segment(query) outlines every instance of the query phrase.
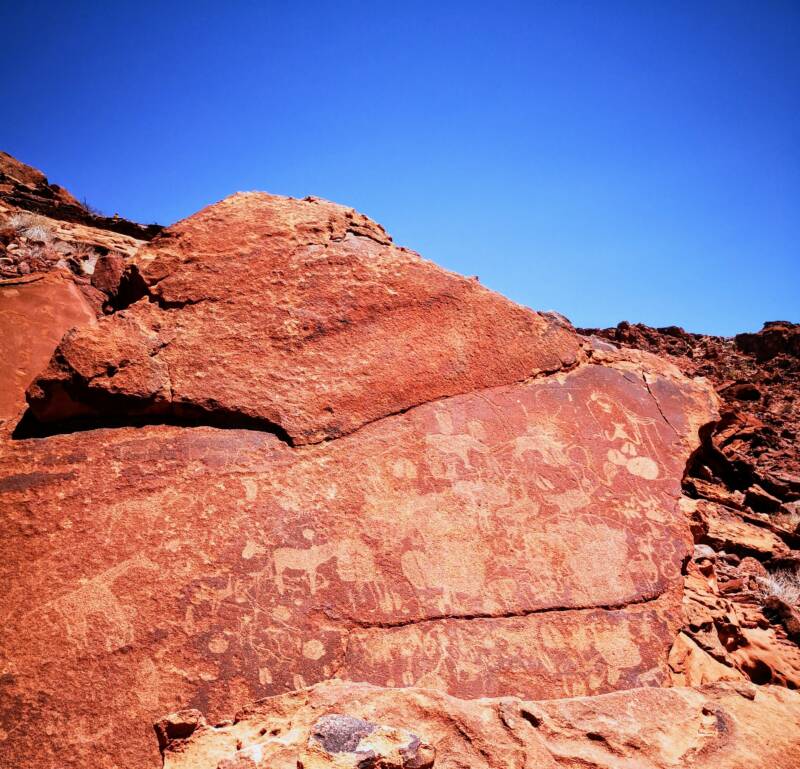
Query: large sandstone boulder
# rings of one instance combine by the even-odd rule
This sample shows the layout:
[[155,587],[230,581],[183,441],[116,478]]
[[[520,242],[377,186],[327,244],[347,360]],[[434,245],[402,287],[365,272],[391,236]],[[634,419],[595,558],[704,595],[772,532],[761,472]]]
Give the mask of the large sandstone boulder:
[[52,365],[30,392],[32,413],[43,422],[90,415],[100,420],[126,415],[189,417],[277,430],[294,444],[311,443],[349,433],[367,423],[437,398],[515,382],[577,364],[579,349],[577,336],[557,323],[511,303],[474,282],[446,272],[409,251],[395,247],[380,226],[343,207],[315,199],[296,201],[258,193],[238,194],[178,224],[138,254],[141,291],[147,298],[103,321],[97,331],[81,332],[64,340]]
[[524,309],[393,244],[377,225],[347,209],[314,199],[301,201],[247,193],[234,196],[172,227],[138,255],[130,306],[65,336],[47,368],[30,388],[26,430],[7,425],[0,453],[0,505],[3,509],[0,620],[2,759],[19,767],[148,767],[159,762],[148,724],[164,712],[190,706],[218,721],[246,702],[336,677],[386,686],[434,686],[461,697],[516,696],[536,699],[601,693],[665,683],[670,647],[681,625],[682,564],[690,553],[690,531],[678,505],[682,473],[702,425],[716,415],[711,389],[648,354],[581,340],[563,320]]

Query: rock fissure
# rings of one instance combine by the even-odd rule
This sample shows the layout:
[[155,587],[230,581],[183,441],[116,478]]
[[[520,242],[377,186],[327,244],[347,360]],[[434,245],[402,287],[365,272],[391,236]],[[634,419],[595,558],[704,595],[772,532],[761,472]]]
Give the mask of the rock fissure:
[[679,435],[678,431],[667,417],[662,408],[658,398],[653,392],[647,379],[646,373],[643,370],[642,375],[642,379],[646,389],[652,398],[660,414],[666,423],[673,431],[678,437]]
[[144,413],[126,413],[121,415],[105,414],[69,419],[57,422],[40,422],[29,410],[24,413],[11,434],[13,440],[45,439],[61,435],[111,429],[118,430],[151,426],[169,426],[189,429],[194,428],[209,427],[225,431],[232,430],[256,431],[272,435],[290,447],[294,446],[292,439],[280,426],[263,419],[250,417],[246,415],[215,410],[204,413],[196,404],[185,405],[171,401],[171,409],[158,412]]
[[[328,436],[317,441],[306,444],[310,447],[330,442],[342,438],[354,435],[367,428],[383,421],[412,412],[417,409],[437,403],[442,403],[452,399],[467,396],[480,396],[488,392],[502,388],[523,385],[552,376],[573,371],[585,364],[585,361],[576,361],[575,363],[549,371],[543,371],[531,374],[515,382],[495,384],[483,388],[450,394],[414,404],[402,409],[386,414],[364,423],[347,433],[342,433]],[[295,448],[304,448],[302,444]]]
[[[158,363],[166,354],[149,356],[153,334],[175,339],[170,351],[173,401],[202,404],[207,389],[226,411],[278,422],[296,445],[313,444],[352,433],[362,426],[437,399],[524,381],[531,372],[551,372],[571,366],[580,356],[580,341],[566,324],[504,300],[473,281],[442,270],[413,253],[399,250],[370,221],[334,204],[247,193],[231,197],[168,229],[139,252],[137,264],[126,270],[126,288],[112,304],[113,312],[95,329],[78,330],[60,349],[61,357],[34,382],[30,406],[40,421],[56,421],[104,410],[118,417],[137,398],[145,411],[163,400],[163,374]],[[65,393],[60,383],[78,371],[94,371],[123,353],[133,360],[121,386],[113,376],[92,381],[92,389]],[[218,305],[214,312],[188,310],[205,301]],[[180,239],[180,253],[171,249],[175,237]],[[318,258],[323,246],[329,258]]]
[[[445,613],[407,620],[370,622],[358,620],[350,617],[345,620],[351,626],[350,630],[361,629],[392,629],[437,622],[515,619],[538,615],[553,613],[599,611],[619,611],[629,607],[649,604],[655,602],[664,597],[665,591],[657,594],[639,597],[628,600],[610,604],[583,604],[572,606],[550,606],[531,609],[504,612],[468,613]],[[326,612],[326,616],[331,620],[342,619]]]
[[[52,422],[40,422],[29,408],[22,416],[13,434],[14,439],[46,438],[68,433],[91,431],[97,429],[116,429],[154,425],[167,425],[191,428],[196,427],[211,427],[221,429],[245,429],[273,434],[293,449],[311,448],[353,435],[375,424],[429,405],[465,396],[482,394],[500,388],[527,384],[560,374],[570,373],[587,364],[587,360],[580,359],[559,368],[533,373],[515,382],[495,384],[480,389],[454,393],[410,405],[402,409],[382,415],[362,424],[348,432],[343,432],[321,437],[317,440],[299,443],[278,423],[220,407],[204,407],[196,403],[179,401],[174,398],[169,362],[165,364],[167,397],[159,402],[154,411],[143,411],[147,406],[147,401],[132,400],[128,409],[122,408],[115,414],[100,413]],[[90,389],[92,383],[108,376],[108,371],[89,376],[77,386]],[[147,354],[155,359],[161,350],[169,346],[170,342],[162,342]],[[131,361],[121,361],[115,370],[123,370]],[[91,402],[91,394],[80,398],[84,402]],[[102,390],[98,392],[103,398],[107,394]]]
[[163,296],[149,291],[148,296],[149,301],[157,304],[159,308],[165,311],[179,310],[184,308],[201,304],[214,302],[215,301],[212,297],[191,298],[187,298],[179,300],[166,300]]

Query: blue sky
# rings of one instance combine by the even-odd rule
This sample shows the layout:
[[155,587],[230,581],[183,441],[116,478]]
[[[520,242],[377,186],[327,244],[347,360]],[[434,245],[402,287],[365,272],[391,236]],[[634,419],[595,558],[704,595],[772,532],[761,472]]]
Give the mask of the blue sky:
[[170,223],[239,189],[257,189],[297,196],[313,194],[353,206],[385,225],[397,242],[536,309],[557,309],[579,325],[612,325],[623,319],[724,334],[759,328],[763,320],[800,318],[800,2],[650,0],[578,2],[324,2],[0,2],[2,104],[0,146],[101,209],[143,221]]

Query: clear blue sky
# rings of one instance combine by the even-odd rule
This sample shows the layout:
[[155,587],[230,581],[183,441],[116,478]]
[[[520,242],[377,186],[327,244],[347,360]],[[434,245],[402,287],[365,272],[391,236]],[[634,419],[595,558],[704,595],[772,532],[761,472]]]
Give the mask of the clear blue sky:
[[764,319],[800,320],[800,2],[671,0],[511,2],[134,2],[0,2],[2,94],[1,146],[96,206],[137,220],[170,223],[236,190],[257,189],[297,196],[313,194],[356,207],[385,225],[397,242],[535,308],[560,310],[579,325],[611,325],[623,319],[724,334],[759,328]]

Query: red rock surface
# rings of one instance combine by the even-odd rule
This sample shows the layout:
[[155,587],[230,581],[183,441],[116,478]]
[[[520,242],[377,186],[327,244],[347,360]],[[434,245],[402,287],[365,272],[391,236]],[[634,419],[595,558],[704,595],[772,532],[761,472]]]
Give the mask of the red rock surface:
[[206,724],[200,713],[186,713],[172,718],[172,723],[184,726],[164,748],[164,769],[295,769],[318,719],[330,713],[340,713],[409,730],[436,749],[435,769],[586,769],[741,769],[766,766],[776,769],[795,769],[800,753],[800,694],[776,687],[758,687],[748,684],[726,684],[700,689],[636,689],[601,696],[533,702],[512,698],[465,701],[426,689],[387,690],[360,684],[331,682],[303,691],[265,700],[242,710],[233,723],[215,728]]
[[647,350],[670,360],[689,376],[703,376],[713,382],[725,406],[722,419],[711,437],[719,442],[718,448],[723,455],[710,470],[718,476],[704,478],[743,492],[756,483],[785,503],[800,500],[800,454],[797,450],[797,440],[800,435],[800,325],[782,321],[765,323],[763,330],[753,334],[739,334],[734,339],[688,333],[677,327],[655,329],[639,324],[622,323],[614,329],[580,329],[585,333],[595,333],[625,347]]
[[348,433],[367,423],[439,397],[525,380],[531,376],[575,365],[580,355],[577,337],[557,322],[513,304],[471,281],[444,271],[407,250],[394,247],[382,229],[354,211],[316,199],[297,201],[256,192],[233,196],[170,228],[136,257],[147,297],[100,323],[98,329],[74,334],[61,345],[53,365],[28,393],[35,417],[47,422],[85,416],[96,417],[95,424],[123,410],[128,414],[221,419],[281,430],[295,444],[311,443]]
[[[34,413],[50,421],[48,438],[9,424],[0,438],[0,503],[4,512],[0,574],[7,591],[0,602],[0,655],[3,659],[0,756],[14,766],[144,767],[158,762],[148,724],[165,712],[190,705],[219,720],[247,701],[337,676],[392,686],[432,685],[462,696],[517,695],[536,698],[591,694],[667,682],[669,650],[681,624],[682,565],[691,550],[689,524],[679,506],[682,473],[701,426],[716,417],[716,400],[708,387],[648,354],[583,343],[564,322],[522,308],[392,245],[380,227],[354,212],[328,203],[248,194],[235,196],[175,226],[136,256],[141,298],[88,328],[70,332],[30,392]],[[68,428],[115,427],[63,433],[67,416],[79,419]]]
[[37,374],[45,367],[59,341],[67,330],[73,327],[91,325],[95,322],[95,314],[87,301],[72,281],[58,275],[35,275],[14,280],[0,281],[0,397],[0,422],[18,415],[24,403],[24,391]]
[[[680,565],[688,546],[688,531],[675,503],[687,448],[664,419],[637,370],[588,364],[564,376],[438,401],[376,423],[346,438],[299,451],[262,432],[169,427],[126,428],[11,442],[0,463],[7,521],[2,548],[19,559],[4,564],[5,595],[2,649],[13,661],[3,700],[22,719],[14,740],[45,767],[88,740],[110,712],[127,737],[107,746],[125,766],[140,762],[148,747],[142,718],[184,703],[223,717],[237,703],[339,674],[384,684],[434,684],[466,696],[507,693],[534,696],[582,694],[664,681],[668,649],[679,626]],[[704,395],[680,381],[654,378],[673,426],[690,436],[690,418],[704,412]],[[41,743],[41,727],[77,711],[86,721]],[[60,663],[41,667],[57,650]]]
[[800,598],[800,458],[796,438],[800,430],[800,325],[780,321],[767,323],[760,332],[727,338],[690,334],[677,327],[658,329],[622,323],[614,329],[583,329],[627,347],[653,351],[671,360],[688,375],[702,375],[714,383],[723,404],[720,419],[703,430],[703,444],[688,466],[684,484],[689,499],[684,501],[698,548],[686,580],[685,607],[687,622],[670,658],[675,682],[687,684],[730,678],[800,687],[800,636],[797,632]]

